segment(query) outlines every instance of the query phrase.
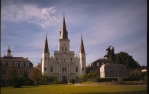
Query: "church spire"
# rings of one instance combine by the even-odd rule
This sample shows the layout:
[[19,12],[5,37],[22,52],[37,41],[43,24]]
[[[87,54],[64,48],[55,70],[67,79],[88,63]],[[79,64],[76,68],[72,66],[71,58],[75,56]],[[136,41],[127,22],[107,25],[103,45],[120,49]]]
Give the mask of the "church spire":
[[6,50],[6,55],[4,56],[8,57],[12,57],[10,47],[9,45],[7,52]]
[[80,49],[80,53],[86,54],[85,53],[84,46],[82,37],[82,33],[81,36],[81,42]]
[[10,47],[9,45],[7,52],[11,52]]
[[66,28],[65,17],[63,12],[63,21],[62,30],[60,32],[60,39],[68,39],[68,33]]
[[44,50],[43,53],[49,53],[48,42],[47,38],[47,34],[46,32],[46,37]]

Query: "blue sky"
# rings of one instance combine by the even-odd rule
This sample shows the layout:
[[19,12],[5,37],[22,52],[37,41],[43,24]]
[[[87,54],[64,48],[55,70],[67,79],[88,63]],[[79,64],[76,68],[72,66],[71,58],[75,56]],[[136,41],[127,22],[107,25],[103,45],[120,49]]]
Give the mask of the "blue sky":
[[130,55],[141,65],[147,65],[147,0],[2,0],[1,3],[1,47],[1,56],[4,56],[9,45],[12,52],[13,57],[27,57],[35,65],[40,62],[45,40],[46,32],[47,32],[50,54],[53,55],[54,51],[58,50],[58,41],[60,37],[59,35],[62,28],[62,24],[63,12],[65,13],[65,19],[68,32],[68,37],[70,40],[70,50],[75,51],[75,54],[78,54],[81,40],[81,35],[82,33],[86,55],[86,60],[88,64],[104,56],[106,48],[110,45],[114,46],[115,50],[115,53],[126,52]]

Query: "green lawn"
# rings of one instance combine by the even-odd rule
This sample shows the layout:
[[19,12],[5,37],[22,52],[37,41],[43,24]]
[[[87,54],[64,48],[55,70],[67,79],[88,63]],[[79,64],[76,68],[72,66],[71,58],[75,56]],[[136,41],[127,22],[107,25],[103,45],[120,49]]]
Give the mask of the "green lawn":
[[99,85],[94,86],[90,85],[91,86],[75,85],[39,85],[35,86],[24,86],[21,88],[6,87],[2,87],[1,90],[1,94],[147,94],[147,85]]

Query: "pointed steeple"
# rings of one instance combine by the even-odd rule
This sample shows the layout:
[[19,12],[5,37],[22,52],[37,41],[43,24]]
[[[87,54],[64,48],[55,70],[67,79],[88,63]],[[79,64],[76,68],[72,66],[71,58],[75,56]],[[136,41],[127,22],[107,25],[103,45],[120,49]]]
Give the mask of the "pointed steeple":
[[46,35],[45,46],[43,52],[44,53],[49,53],[48,43],[47,36],[47,32]]
[[67,32],[65,20],[64,13],[63,14],[63,21],[62,30],[60,32],[60,39],[68,39],[68,32]]
[[85,54],[84,46],[82,37],[82,33],[81,35],[81,39],[80,52],[78,53],[82,53]]
[[10,52],[11,53],[10,47],[9,45],[7,52]]
[[10,47],[9,45],[7,52],[6,50],[6,54],[5,57],[12,57]]

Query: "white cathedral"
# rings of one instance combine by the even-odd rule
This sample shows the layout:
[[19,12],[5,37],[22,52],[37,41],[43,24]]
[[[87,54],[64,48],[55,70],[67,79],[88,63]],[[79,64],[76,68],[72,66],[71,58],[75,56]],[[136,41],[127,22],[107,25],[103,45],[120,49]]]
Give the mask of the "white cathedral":
[[48,44],[48,40],[46,35],[46,37],[45,44],[42,55],[42,74],[45,74],[50,76],[54,76],[58,77],[59,81],[67,82],[71,79],[74,79],[81,75],[86,74],[86,56],[83,42],[82,35],[81,37],[81,41],[80,48],[78,56],[76,55],[75,57],[75,53],[74,51],[70,51],[70,40],[68,38],[68,32],[66,28],[65,17],[63,17],[63,21],[62,30],[60,32],[60,38],[58,42],[58,51],[54,51],[54,55],[52,56],[50,56],[50,54]]

